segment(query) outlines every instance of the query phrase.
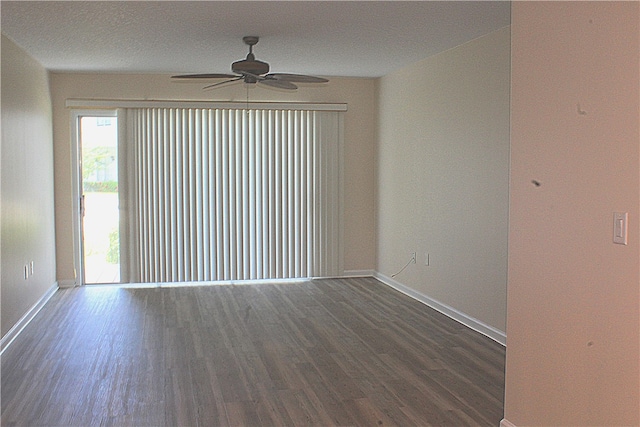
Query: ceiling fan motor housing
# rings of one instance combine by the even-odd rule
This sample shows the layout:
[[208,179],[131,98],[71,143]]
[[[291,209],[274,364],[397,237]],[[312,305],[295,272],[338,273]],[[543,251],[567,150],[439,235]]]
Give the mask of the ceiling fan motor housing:
[[252,50],[253,46],[258,43],[260,37],[254,36],[245,36],[243,39],[244,43],[249,46],[249,52],[246,59],[234,62],[232,65],[232,71],[237,74],[245,74],[245,83],[255,83],[255,81],[246,81],[247,77],[253,80],[251,76],[247,76],[246,73],[257,76],[265,74],[269,72],[269,64],[261,61],[256,60]]
[[269,64],[261,61],[256,60],[244,59],[246,60],[237,61],[232,64],[232,72],[239,74],[243,74],[247,73],[259,76],[265,74],[269,72]]

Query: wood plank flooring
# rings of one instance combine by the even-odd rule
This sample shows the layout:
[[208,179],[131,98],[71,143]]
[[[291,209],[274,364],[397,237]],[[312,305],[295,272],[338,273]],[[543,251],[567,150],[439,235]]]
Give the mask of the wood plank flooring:
[[1,364],[2,426],[427,426],[498,426],[503,414],[505,348],[371,278],[357,278],[257,285],[148,288],[87,287],[59,290],[2,356]]

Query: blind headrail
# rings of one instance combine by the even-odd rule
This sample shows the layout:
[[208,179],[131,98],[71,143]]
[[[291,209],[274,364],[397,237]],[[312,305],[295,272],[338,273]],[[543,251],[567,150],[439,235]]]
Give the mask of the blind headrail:
[[66,108],[85,108],[87,109],[98,108],[183,108],[187,109],[192,108],[219,109],[245,109],[247,108],[257,110],[287,110],[310,111],[347,111],[347,103],[309,103],[275,102],[235,102],[213,101],[182,101],[160,100],[119,100],[97,99],[67,99],[65,104]]

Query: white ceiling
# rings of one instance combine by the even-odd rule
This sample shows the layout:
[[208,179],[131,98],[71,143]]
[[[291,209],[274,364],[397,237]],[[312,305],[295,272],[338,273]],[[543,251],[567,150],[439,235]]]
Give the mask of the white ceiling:
[[509,25],[510,19],[510,3],[505,1],[490,2],[436,1],[235,1],[1,1],[1,31],[49,70],[69,72],[176,73],[229,73],[231,62],[244,58],[249,50],[241,41],[244,35],[260,35],[260,41],[254,49],[256,58],[271,64],[271,71],[329,76],[379,77],[391,71]]

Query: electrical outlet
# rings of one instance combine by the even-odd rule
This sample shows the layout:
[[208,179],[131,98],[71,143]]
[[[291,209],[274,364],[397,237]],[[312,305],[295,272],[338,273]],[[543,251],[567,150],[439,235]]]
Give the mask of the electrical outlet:
[[417,260],[417,253],[415,252],[413,252],[411,256],[412,256],[411,261],[412,264],[416,264]]
[[31,261],[29,265],[30,272],[29,273],[32,277],[34,273],[34,261]]

